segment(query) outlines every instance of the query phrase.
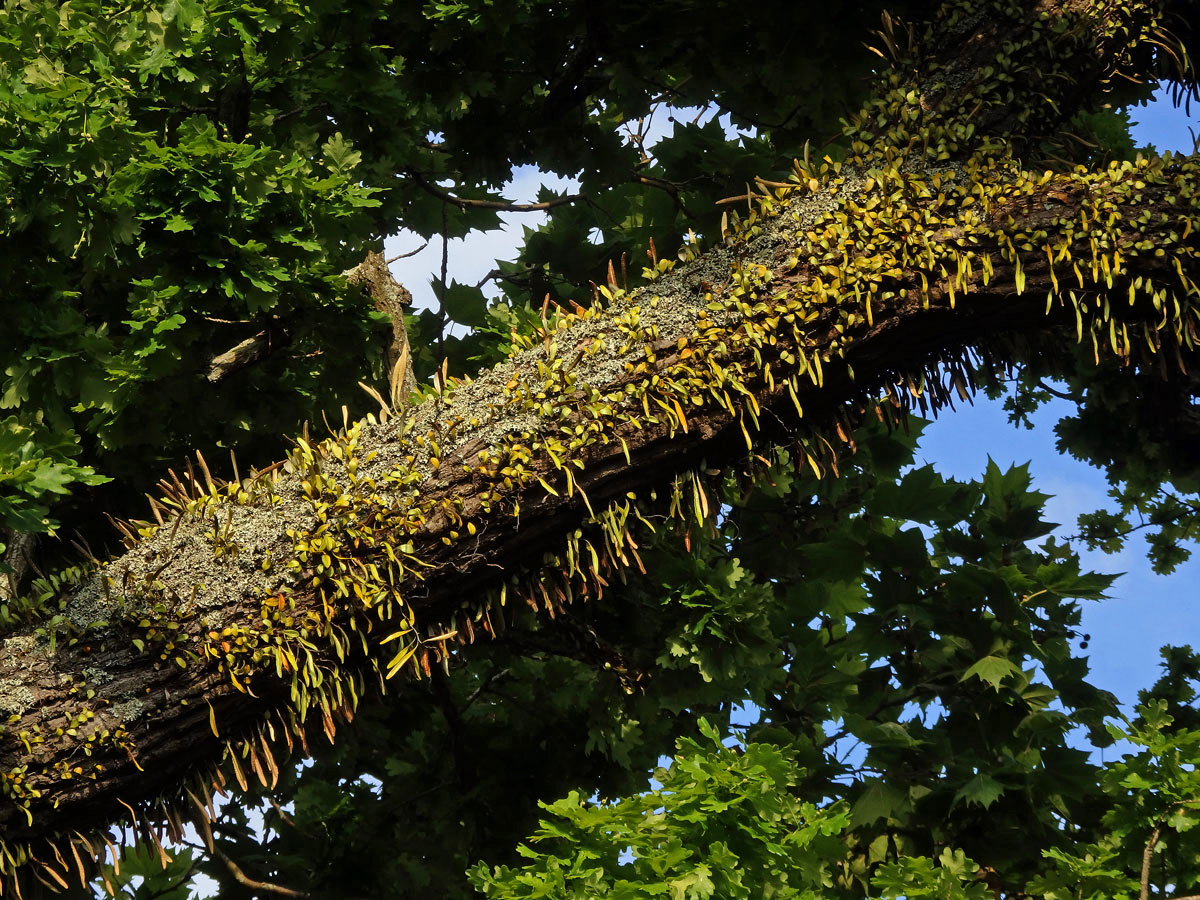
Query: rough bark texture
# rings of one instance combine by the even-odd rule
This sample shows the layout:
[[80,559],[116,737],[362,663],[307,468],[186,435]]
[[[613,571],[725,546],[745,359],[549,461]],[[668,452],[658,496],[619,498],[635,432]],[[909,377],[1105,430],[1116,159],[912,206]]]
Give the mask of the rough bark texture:
[[391,317],[392,335],[385,352],[386,370],[390,376],[393,401],[397,398],[407,397],[416,389],[417,385],[412,366],[408,340],[403,318],[405,310],[412,302],[411,293],[394,279],[383,255],[378,252],[369,252],[363,262],[343,274],[347,277],[351,284],[360,284],[371,298],[376,309]]
[[420,676],[449,646],[502,630],[506,603],[525,602],[552,614],[576,597],[600,595],[615,571],[638,563],[634,522],[649,509],[676,515],[704,499],[696,468],[764,453],[773,442],[792,442],[819,475],[834,465],[853,418],[946,401],[971,390],[971,365],[981,355],[1008,362],[1083,341],[1134,366],[1183,366],[1198,337],[1196,236],[1200,165],[1193,157],[1088,171],[1028,174],[1014,159],[1100,90],[1111,71],[1149,59],[1148,39],[1163,40],[1160,5],[1127,0],[951,4],[925,35],[894,33],[895,66],[882,76],[878,98],[852,123],[853,153],[843,164],[798,165],[793,185],[773,187],[719,245],[629,297],[611,285],[605,307],[554,319],[506,364],[427,400],[400,420],[364,422],[319,445],[303,440],[288,462],[234,484],[218,484],[203,466],[189,479],[164,482],[161,522],[130,535],[130,552],[40,600],[41,613],[0,645],[0,707],[8,717],[0,741],[0,868],[11,875],[34,857],[33,873],[49,883],[65,879],[101,846],[79,833],[120,820],[178,831],[181,812],[201,822],[223,753],[233,778],[274,781],[278,749],[350,715],[359,696],[392,672]]

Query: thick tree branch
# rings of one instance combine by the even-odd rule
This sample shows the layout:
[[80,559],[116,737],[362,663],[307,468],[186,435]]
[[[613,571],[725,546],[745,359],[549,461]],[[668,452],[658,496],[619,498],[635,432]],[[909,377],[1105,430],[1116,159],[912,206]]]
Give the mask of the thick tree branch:
[[[599,597],[624,567],[638,565],[636,519],[706,506],[702,482],[693,472],[786,442],[819,474],[836,466],[854,418],[935,410],[972,390],[972,360],[1017,361],[1034,353],[1063,352],[1076,341],[1134,367],[1187,366],[1199,341],[1200,160],[1148,161],[1097,172],[1027,173],[1011,154],[1065,107],[1134,54],[1159,23],[1152,3],[1040,0],[999,40],[995,15],[956,3],[917,46],[934,50],[885,74],[877,99],[853,122],[848,159],[797,168],[794,188],[772,188],[722,245],[628,297],[617,289],[607,307],[555,318],[504,365],[440,392],[399,423],[366,421],[319,445],[303,439],[287,463],[237,484],[221,484],[207,471],[168,490],[169,521],[140,529],[127,552],[62,593],[46,586],[39,614],[0,645],[0,706],[8,716],[0,744],[2,870],[10,875],[31,859],[56,880],[99,849],[77,832],[124,818],[141,831],[180,835],[184,813],[204,825],[223,779],[276,781],[276,755],[350,717],[359,698],[397,672],[421,678],[456,645],[502,631],[512,601],[555,615],[576,598]],[[1072,74],[1043,83],[1029,72]]]

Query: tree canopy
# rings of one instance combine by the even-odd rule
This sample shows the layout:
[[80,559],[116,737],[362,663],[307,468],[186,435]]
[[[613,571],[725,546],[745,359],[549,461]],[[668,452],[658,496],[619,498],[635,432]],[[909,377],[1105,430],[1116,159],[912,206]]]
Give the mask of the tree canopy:
[[[913,463],[921,421],[979,390],[1006,393],[1017,419],[1047,397],[1047,379],[1065,381],[1079,411],[1059,426],[1062,448],[1107,469],[1120,503],[1081,520],[1079,542],[1112,549],[1146,521],[1156,568],[1176,567],[1200,532],[1198,158],[1135,151],[1121,109],[1165,82],[1182,98],[1197,94],[1195,10],[1171,0],[708,4],[497,0],[445,3],[7,1],[0,13],[0,230],[7,324],[0,336],[0,524],[7,584],[0,607],[0,867],[5,887],[187,898],[195,871],[219,880],[222,896],[662,896],[1183,898],[1200,892],[1200,725],[1194,705],[1200,657],[1187,646],[1164,648],[1164,674],[1129,718],[1087,679],[1078,602],[1102,598],[1112,579],[1081,570],[1076,545],[1053,536],[1027,469],[994,466],[965,484]],[[493,226],[508,208],[549,214],[480,286],[435,276],[436,307],[405,316],[410,351],[396,349],[396,307],[346,274],[401,226],[438,242]],[[501,193],[515,169],[528,164],[578,179],[579,191],[516,204]],[[649,146],[648,118],[679,114],[672,136]],[[745,130],[730,138],[716,112]]]

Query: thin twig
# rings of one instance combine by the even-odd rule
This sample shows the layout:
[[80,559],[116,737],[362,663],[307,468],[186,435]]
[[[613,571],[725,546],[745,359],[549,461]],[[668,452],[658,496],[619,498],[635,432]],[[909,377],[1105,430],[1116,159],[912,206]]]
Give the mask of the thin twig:
[[492,269],[479,281],[474,286],[475,288],[480,289],[491,280],[496,279],[502,279],[508,276],[499,269]]
[[440,274],[440,291],[438,297],[439,304],[438,313],[439,320],[438,339],[438,353],[444,360],[445,356],[444,346],[447,316],[445,304],[448,288],[448,206],[443,202],[442,211],[442,252]]
[[[1169,516],[1163,516],[1153,512],[1150,520],[1143,519],[1140,523],[1113,533],[1115,538],[1124,539],[1143,529],[1154,527],[1163,527],[1176,524],[1182,519],[1189,516],[1200,514],[1200,503],[1193,501],[1169,491],[1160,491],[1161,496],[1178,504],[1185,508]],[[1077,540],[1083,538],[1082,534],[1077,533],[1068,536],[1067,540]]]
[[689,219],[697,221],[699,217],[691,212],[682,201],[681,192],[681,184],[649,176],[634,174],[632,180],[636,183],[662,190],[671,196],[677,209]]
[[508,675],[510,669],[506,667],[501,669],[493,670],[483,681],[466,699],[462,708],[464,712],[472,705],[484,691],[490,688],[493,682]]
[[409,170],[406,174],[420,187],[428,193],[461,209],[477,208],[511,212],[523,212],[544,211],[560,206],[585,200],[584,194],[563,195],[552,200],[534,203],[517,203],[460,197],[436,186],[417,172]]
[[390,265],[392,263],[399,260],[412,257],[418,254],[428,246],[428,241],[425,241],[421,246],[414,250],[386,259],[386,263]]
[[213,852],[226,866],[235,880],[239,883],[253,890],[261,891],[287,897],[306,898],[310,896],[307,892],[299,891],[269,882],[263,882],[252,879],[229,857],[218,848]]
[[330,104],[322,102],[310,107],[302,106],[298,106],[275,116],[272,124],[276,125],[288,119],[303,113],[317,113],[324,112],[328,113],[331,109]]
[[148,895],[140,895],[136,893],[130,895],[140,897],[140,900],[154,900],[176,890],[188,881],[192,877],[195,872],[198,860],[193,859],[187,870],[176,880],[172,883],[153,893]]
[[1050,394],[1061,399],[1076,403],[1081,402],[1080,398],[1058,390],[1045,383],[1045,381],[1039,379],[1037,383],[1038,387]]
[[268,796],[267,799],[281,819],[285,823],[303,834],[308,834],[304,830],[300,829],[293,819],[274,798]]

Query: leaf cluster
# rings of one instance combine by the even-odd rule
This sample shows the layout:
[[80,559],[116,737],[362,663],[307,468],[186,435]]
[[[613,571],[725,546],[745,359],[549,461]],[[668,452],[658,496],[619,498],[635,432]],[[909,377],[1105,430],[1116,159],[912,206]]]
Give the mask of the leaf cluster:
[[[734,4],[575,2],[548,7],[535,0],[445,4],[135,1],[116,15],[102,0],[21,0],[0,10],[0,266],[8,327],[0,338],[0,408],[80,436],[81,463],[115,478],[111,486],[61,514],[93,536],[100,509],[128,515],[155,474],[193,450],[237,449],[247,463],[265,464],[279,455],[279,439],[356,395],[355,381],[382,378],[384,318],[339,276],[396,227],[448,239],[500,225],[496,211],[455,201],[494,200],[516,167],[530,164],[579,178],[588,202],[561,208],[555,222],[531,236],[527,256],[501,274],[509,303],[540,308],[544,292],[599,279],[607,262],[655,237],[667,256],[696,211],[791,160],[766,137],[729,141],[716,123],[686,125],[650,159],[617,129],[667,104],[736,109],[740,125],[786,134],[835,133],[838,117],[857,96],[871,57],[852,40],[877,14],[877,3],[833,19],[806,10],[791,34],[765,30],[740,16]],[[475,287],[440,285],[441,308],[411,321],[415,363],[427,375],[448,358],[461,372],[497,355],[496,335],[446,339],[452,321],[476,327],[486,321],[487,298]],[[214,383],[212,360],[251,339],[266,347],[253,362]],[[798,15],[790,4],[769,3],[761,16]],[[750,53],[755,63],[731,68],[719,60]],[[824,76],[833,63],[845,73],[834,83]]]

